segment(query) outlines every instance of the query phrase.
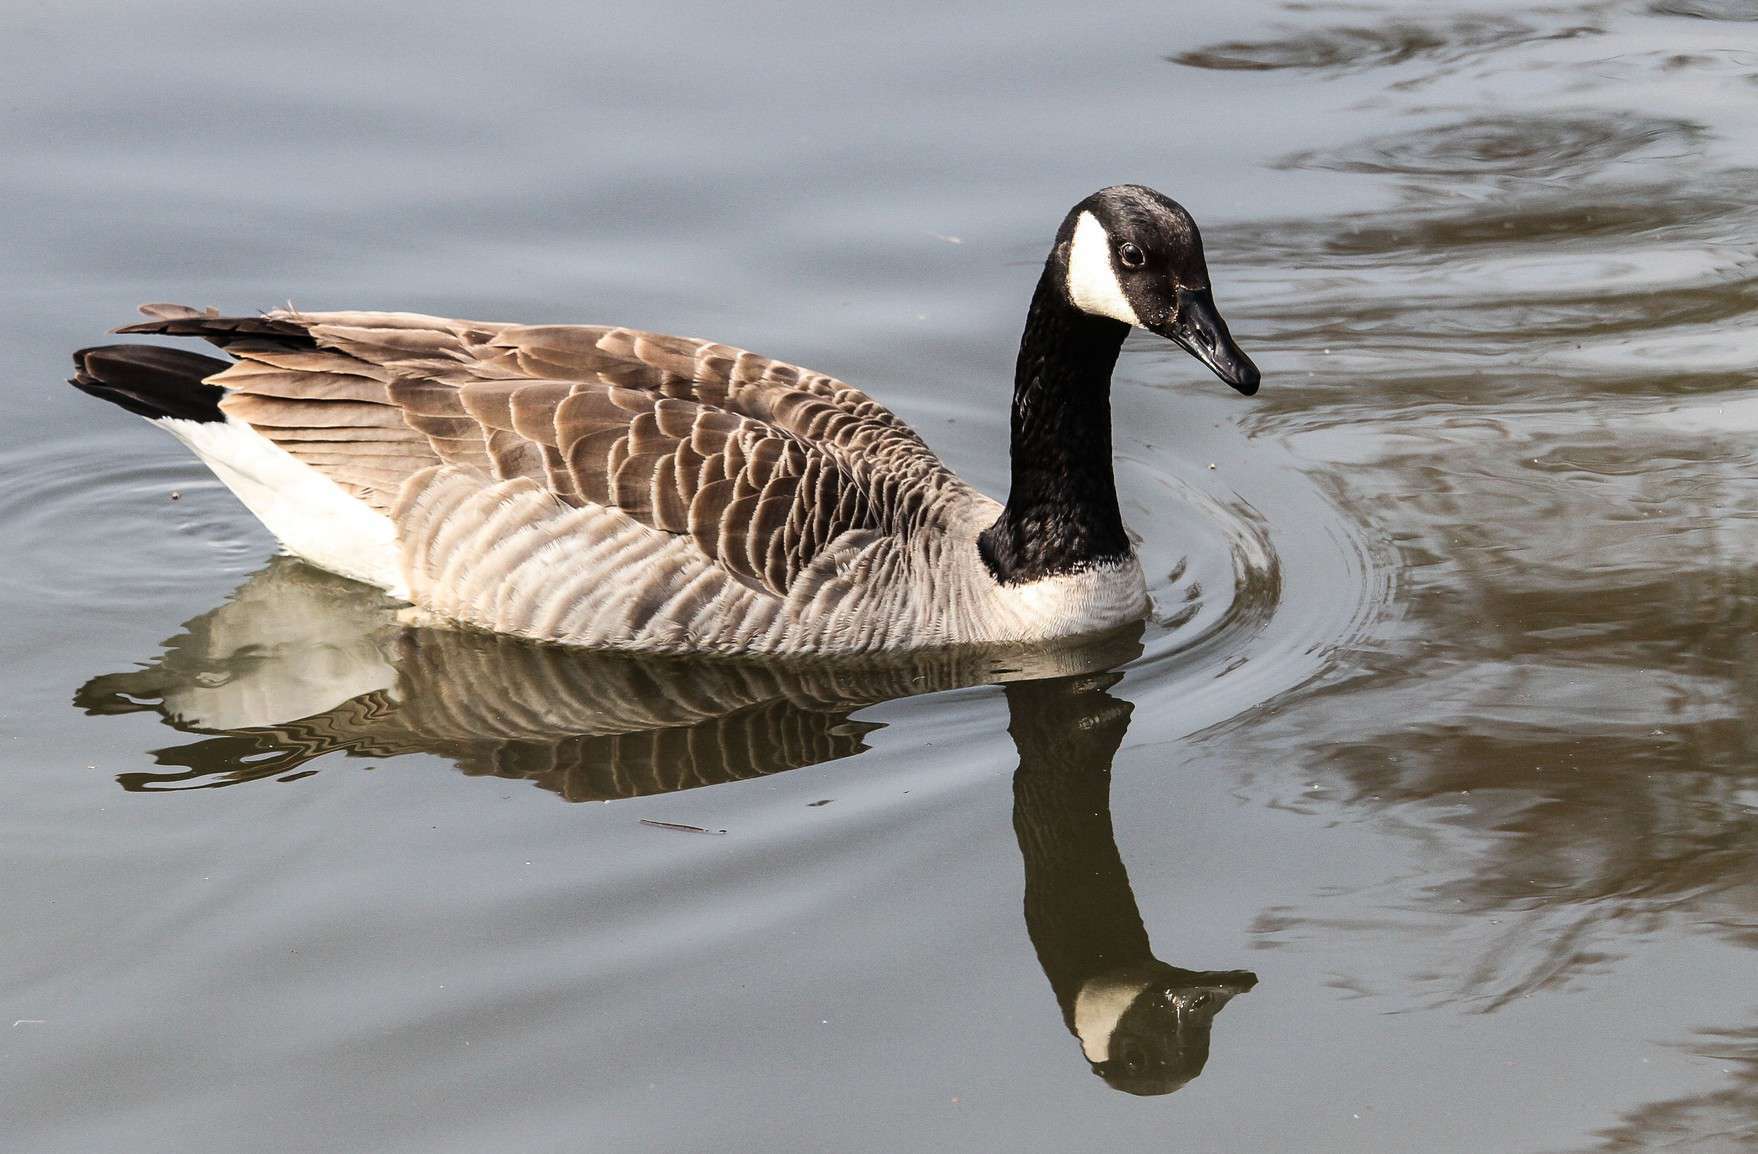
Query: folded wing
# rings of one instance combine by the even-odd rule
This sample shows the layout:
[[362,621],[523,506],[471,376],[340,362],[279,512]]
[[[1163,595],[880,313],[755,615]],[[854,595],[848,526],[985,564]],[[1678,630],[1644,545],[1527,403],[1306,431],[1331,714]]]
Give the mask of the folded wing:
[[652,531],[690,539],[715,564],[750,590],[783,599],[830,556],[848,558],[879,537],[904,539],[937,523],[940,498],[960,485],[913,431],[882,405],[842,381],[724,345],[612,327],[496,325],[401,313],[302,313],[284,309],[258,317],[225,317],[176,306],[146,306],[147,321],[120,331],[203,337],[238,359],[208,381],[227,390],[220,407],[374,508],[394,515],[411,482],[435,469],[479,475],[483,485],[524,479],[562,507],[613,507]]

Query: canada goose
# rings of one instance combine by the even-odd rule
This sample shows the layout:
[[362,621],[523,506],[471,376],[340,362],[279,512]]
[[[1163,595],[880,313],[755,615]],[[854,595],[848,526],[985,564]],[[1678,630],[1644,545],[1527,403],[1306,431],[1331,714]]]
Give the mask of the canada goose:
[[1086,197],[1064,218],[1033,297],[1019,351],[1011,423],[1012,483],[1005,507],[960,480],[890,411],[844,382],[722,345],[613,327],[489,324],[396,313],[274,311],[259,317],[227,317],[178,306],[143,306],[150,320],[119,332],[203,337],[237,358],[230,363],[171,348],[121,345],[80,350],[73,385],[159,423],[189,445],[292,553],[328,570],[381,587],[429,612],[490,630],[585,646],[652,652],[844,654],[1045,640],[1101,632],[1143,616],[1147,587],[1120,518],[1112,471],[1109,378],[1128,328],[1138,325],[1176,341],[1245,395],[1255,392],[1260,373],[1233,341],[1213,302],[1198,229],[1183,207],[1147,187],[1122,185]]

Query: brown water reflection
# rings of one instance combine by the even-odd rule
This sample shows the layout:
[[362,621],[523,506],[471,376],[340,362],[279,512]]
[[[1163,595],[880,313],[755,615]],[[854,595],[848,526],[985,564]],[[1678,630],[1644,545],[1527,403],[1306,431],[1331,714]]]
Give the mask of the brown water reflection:
[[1758,1027],[1705,1030],[1685,1048],[1724,1073],[1725,1086],[1705,1093],[1653,1102],[1627,1114],[1619,1123],[1600,1132],[1597,1141],[1582,1149],[1581,1154],[1638,1154],[1661,1150],[1742,1152],[1758,1148]]
[[[1758,60],[1697,23],[1654,28],[1669,43],[1555,44],[1583,29],[1553,25],[1518,50],[1516,19],[1454,29],[1396,23],[1214,48],[1178,58],[1197,67],[1313,68],[1334,76],[1494,40],[1475,75],[1423,70],[1454,102],[1417,109],[1352,144],[1328,143],[1284,157],[1281,167],[1375,181],[1392,199],[1381,211],[1240,225],[1218,240],[1262,276],[1261,340],[1307,371],[1299,394],[1267,388],[1250,422],[1328,470],[1346,507],[1382,531],[1400,555],[1398,615],[1333,685],[1225,732],[1229,750],[1309,751],[1310,783],[1260,783],[1276,802],[1337,823],[1367,822],[1411,844],[1412,873],[1327,903],[1266,909],[1255,926],[1258,948],[1276,951],[1343,935],[1389,947],[1403,980],[1363,966],[1337,980],[1397,1008],[1521,1014],[1542,996],[1594,996],[1665,944],[1696,938],[1742,951],[1758,947],[1758,489],[1750,445],[1758,427],[1758,182],[1736,108]],[[1633,1108],[1584,1149],[1746,1150],[1758,1140],[1758,1068],[1751,1035],[1708,1008],[1721,995],[1736,1020],[1750,1012],[1750,993],[1723,970],[1705,987],[1703,1018],[1674,1022],[1675,1038],[1720,1088]],[[1749,20],[1745,4],[1654,4],[1655,13]],[[1476,97],[1499,108],[1437,120]]]

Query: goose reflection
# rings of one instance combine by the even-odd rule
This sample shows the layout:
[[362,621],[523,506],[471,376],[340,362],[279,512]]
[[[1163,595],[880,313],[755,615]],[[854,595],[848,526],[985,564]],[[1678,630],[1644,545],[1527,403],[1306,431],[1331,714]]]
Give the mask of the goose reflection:
[[330,753],[376,759],[411,753],[438,755],[468,774],[525,780],[573,802],[657,794],[775,773],[856,755],[876,725],[851,718],[856,710],[882,701],[969,685],[1108,667],[1139,654],[1138,633],[1125,632],[1082,647],[891,658],[882,665],[805,665],[644,657],[585,651],[411,621],[397,603],[364,586],[279,557],[244,583],[222,606],[189,622],[155,661],[141,669],[95,677],[77,692],[74,703],[93,715],[156,711],[171,728],[198,738],[152,754],[167,771],[123,774],[118,783],[134,791],[213,788],[317,772],[310,764]]
[[1128,727],[1131,705],[1108,694],[1119,672],[1007,684],[1010,727],[1020,758],[1014,781],[1014,823],[1025,869],[1025,916],[1029,935],[1069,1028],[1094,1072],[1114,1088],[1138,1095],[1170,1094],[1200,1074],[1209,1056],[1211,1022],[1230,999],[1256,985],[1256,975],[1245,971],[1193,971],[1170,965],[1155,958],[1114,837],[1109,798],[1112,761]]
[[333,753],[375,759],[417,752],[443,757],[468,774],[528,781],[571,802],[636,797],[761,776],[856,755],[875,726],[851,715],[876,702],[965,685],[1003,682],[1020,763],[1014,779],[1014,820],[1025,871],[1025,917],[1029,935],[1062,1013],[1092,1069],[1113,1087],[1135,1094],[1168,1094],[1199,1074],[1208,1058],[1211,1021],[1229,999],[1256,984],[1252,973],[1183,970],[1154,958],[1113,834],[1108,801],[1112,760],[1127,729],[1131,706],[1106,692],[1122,675],[1103,671],[1140,654],[1139,632],[1122,633],[1076,649],[917,657],[877,667],[797,666],[604,655],[410,621],[377,591],[279,557],[216,609],[188,623],[156,661],[140,669],[95,677],[76,693],[76,703],[93,714],[151,712],[196,740],[153,753],[163,772],[124,773],[117,781],[134,792],[213,788],[266,779],[289,780],[317,772],[315,761]]

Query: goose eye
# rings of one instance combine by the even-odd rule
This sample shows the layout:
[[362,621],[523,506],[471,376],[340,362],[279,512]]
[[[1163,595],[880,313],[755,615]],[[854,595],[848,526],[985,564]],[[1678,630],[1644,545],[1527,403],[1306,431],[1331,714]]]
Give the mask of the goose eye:
[[1125,241],[1119,246],[1118,251],[1119,260],[1124,267],[1133,269],[1141,267],[1145,262],[1145,256],[1142,250],[1134,243]]

